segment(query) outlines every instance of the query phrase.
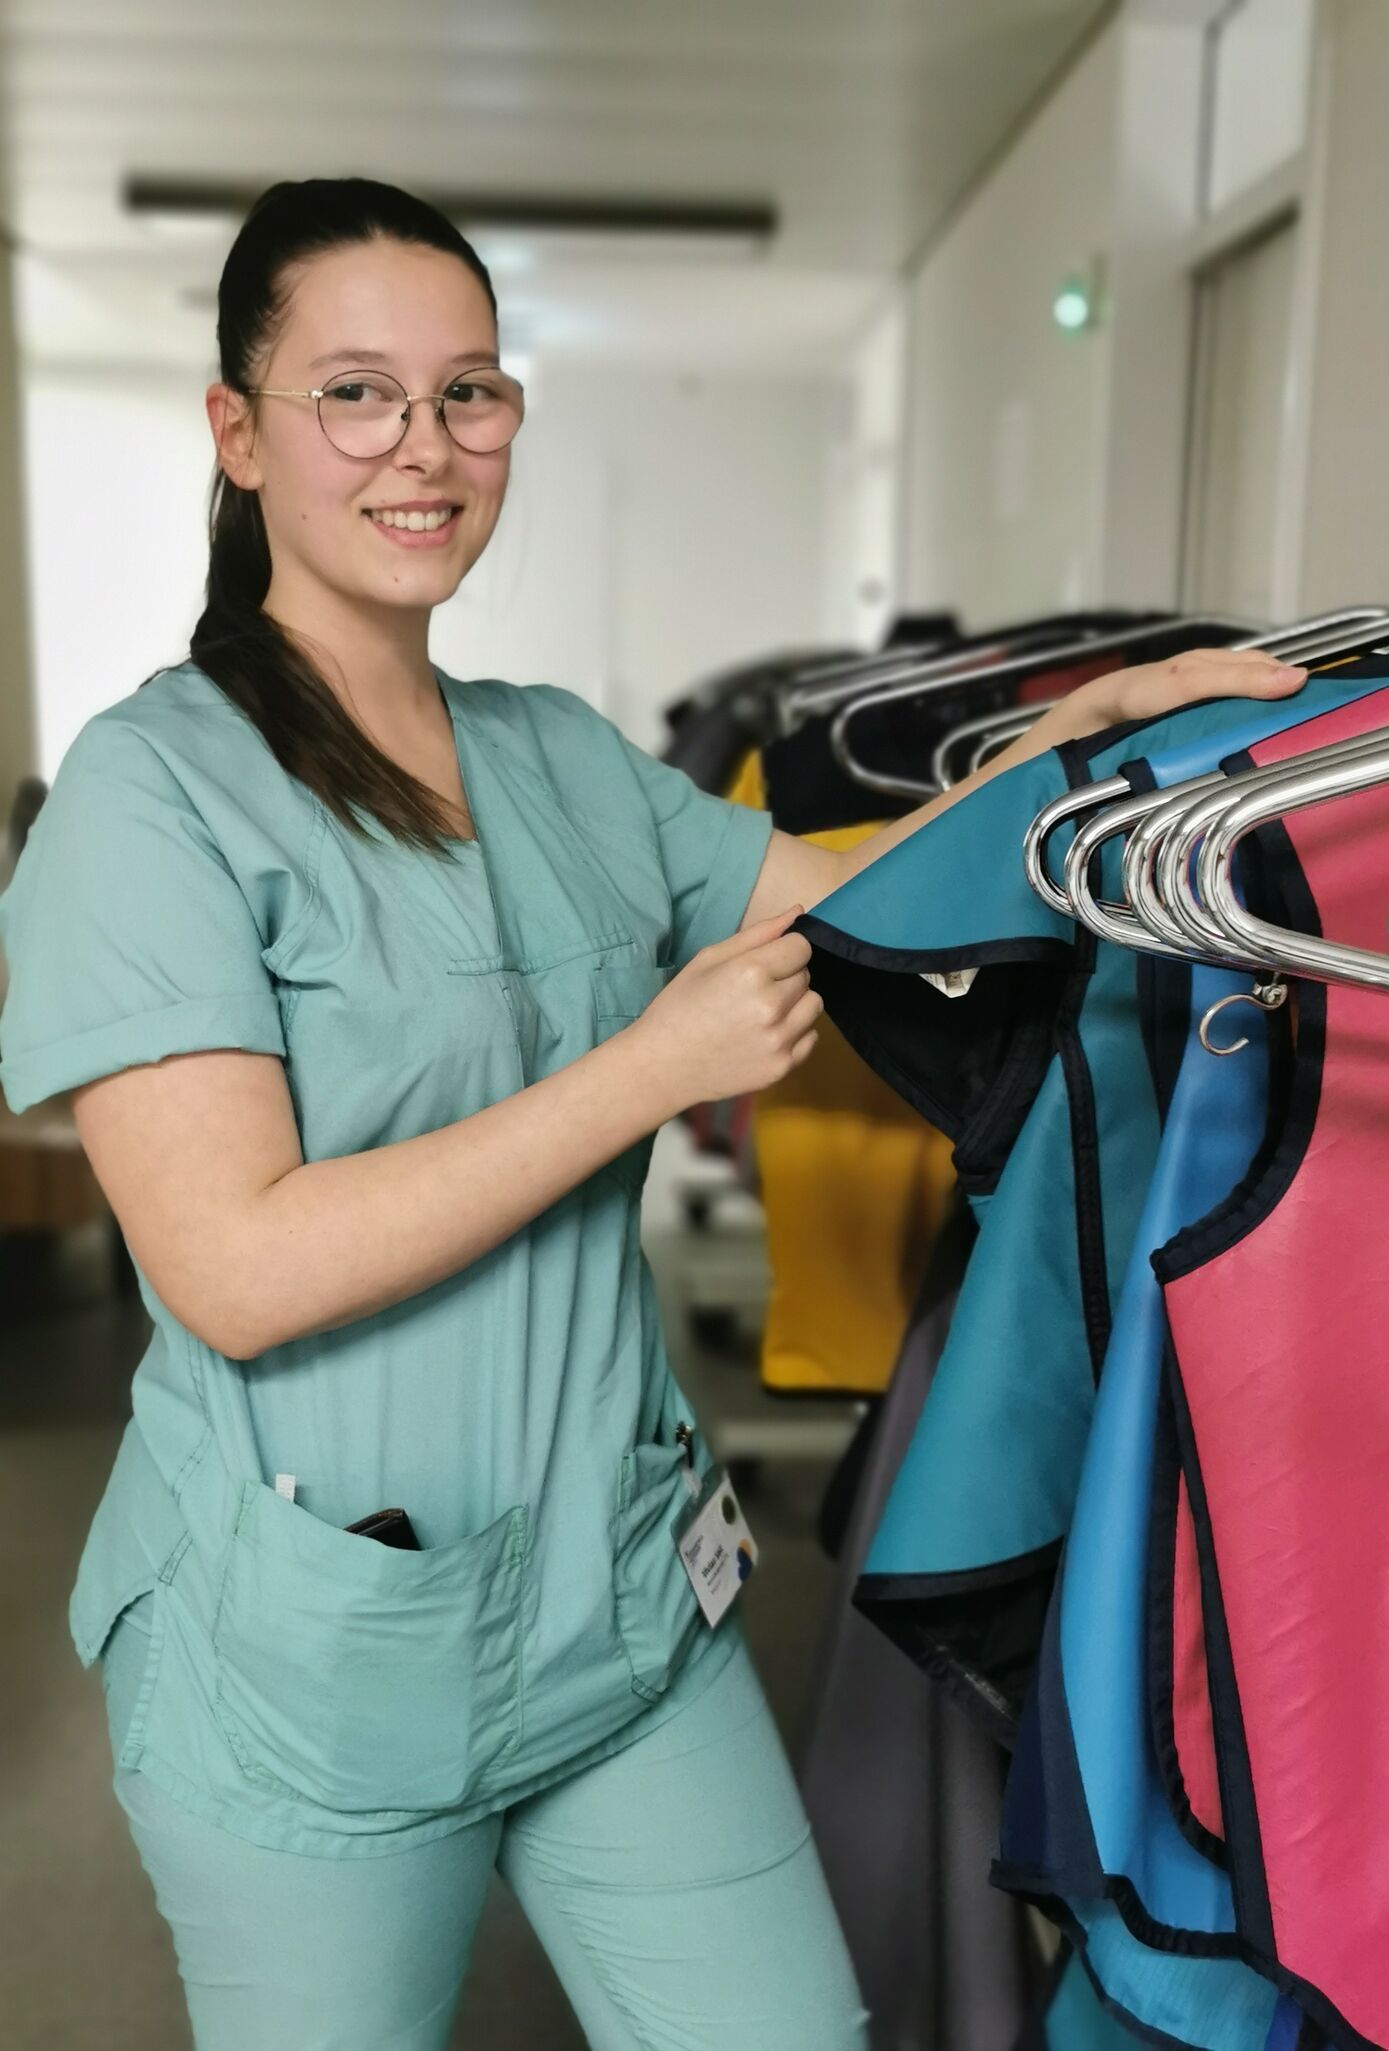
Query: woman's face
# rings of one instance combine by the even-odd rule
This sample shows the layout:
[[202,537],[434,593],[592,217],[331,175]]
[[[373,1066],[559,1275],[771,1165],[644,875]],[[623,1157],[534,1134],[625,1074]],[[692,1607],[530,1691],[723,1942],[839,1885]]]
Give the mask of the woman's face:
[[[236,482],[260,492],[275,585],[283,594],[316,580],[350,601],[427,609],[449,598],[487,545],[501,510],[510,468],[510,449],[478,455],[457,446],[427,403],[412,406],[408,431],[390,454],[369,460],[343,454],[324,435],[313,400],[264,397],[223,440],[223,463]],[[409,393],[443,393],[462,370],[497,363],[497,329],[483,284],[461,259],[434,249],[381,238],[318,255],[290,273],[288,308],[268,357],[254,368],[251,383],[272,388],[323,389],[352,370],[388,371]],[[453,508],[445,525],[434,532],[397,530],[372,518],[373,512]]]

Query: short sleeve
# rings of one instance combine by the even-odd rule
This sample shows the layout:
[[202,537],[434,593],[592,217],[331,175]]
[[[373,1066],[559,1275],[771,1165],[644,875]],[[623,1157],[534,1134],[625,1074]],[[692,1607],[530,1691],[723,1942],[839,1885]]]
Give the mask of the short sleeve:
[[100,717],[86,726],[67,751],[0,902],[0,941],[9,975],[0,1021],[0,1084],[14,1113],[97,1077],[180,1053],[220,1047],[285,1055],[279,1010],[252,910],[223,852],[175,774],[146,735]]
[[701,949],[737,932],[753,892],[771,838],[773,823],[770,812],[746,807],[701,790],[684,771],[659,761],[627,740],[625,746],[647,799],[658,835],[663,865],[673,907],[673,959],[682,967]]

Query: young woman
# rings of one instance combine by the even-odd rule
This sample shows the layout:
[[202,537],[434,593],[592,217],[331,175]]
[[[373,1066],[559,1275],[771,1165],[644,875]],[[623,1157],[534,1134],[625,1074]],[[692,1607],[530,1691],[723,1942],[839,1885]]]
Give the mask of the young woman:
[[[81,1137],[130,1245],[155,1331],[134,1380],[133,1415],[84,1551],[69,1620],[83,1663],[102,1659],[119,1795],[175,1942],[199,2051],[435,2051],[445,2044],[489,1875],[505,1874],[554,1962],[592,2045],[613,2051],[849,2051],[866,2023],[797,1794],[732,1613],[706,1624],[674,1539],[711,1462],[667,1361],[637,1223],[651,1134],[687,1105],[766,1087],[807,1057],[820,1008],[792,919],[939,810],[930,805],[843,857],[807,847],[655,762],[568,691],[452,679],[429,663],[429,618],[480,557],[500,515],[523,395],[499,365],[494,295],[478,256],[439,214],[394,187],[316,179],[267,191],[239,233],[220,282],[220,377],[206,395],[217,455],[208,597],[189,655],[89,721],[65,757],[0,909],[11,974],[0,1075],[14,1109],[72,1088]],[[1212,652],[1086,686],[1000,762],[1197,695],[1294,690],[1300,677],[1256,655]],[[401,1507],[419,1548],[382,1544],[344,1527]]]

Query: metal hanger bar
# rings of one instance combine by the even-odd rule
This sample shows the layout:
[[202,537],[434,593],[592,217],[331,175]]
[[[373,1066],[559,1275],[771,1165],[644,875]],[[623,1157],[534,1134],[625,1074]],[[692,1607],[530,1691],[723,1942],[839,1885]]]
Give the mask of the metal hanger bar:
[[[950,730],[932,752],[931,773],[934,786],[940,789],[950,788],[957,779],[952,773],[949,759],[955,750],[968,744],[1000,736],[1011,739],[1026,731],[1036,719],[1063,700],[1057,699],[1037,703],[1022,711],[1005,712],[997,711],[964,721]],[[971,768],[979,765],[972,761]]]
[[1000,635],[996,641],[985,639],[923,657],[906,649],[870,657],[859,663],[841,665],[837,677],[833,669],[821,673],[818,679],[783,692],[777,702],[783,733],[796,731],[809,718],[828,714],[867,689],[934,679],[993,674],[995,664],[1031,647],[1031,659],[1039,662],[1052,647],[1066,648],[1074,644],[1075,636],[1063,640],[1055,627],[1037,634],[1023,628],[1013,635]]
[[[847,740],[849,723],[863,713],[884,705],[931,695],[958,680],[976,685],[1016,675],[1035,674],[1101,653],[1138,645],[1162,633],[1192,635],[1191,646],[1199,646],[1202,633],[1228,633],[1233,621],[1194,616],[1159,628],[1149,626],[1051,652],[1055,659],[1040,661],[1033,655],[969,671],[967,680],[949,676],[896,684],[856,696],[838,712],[831,727],[831,746],[837,762],[854,781],[874,792],[927,799],[939,790],[936,784],[873,770],[854,756]],[[1257,649],[1267,645],[1266,634],[1226,646]]]
[[1187,786],[1188,797],[1164,792],[1164,801],[1139,822],[1128,839],[1123,858],[1123,874],[1126,899],[1139,923],[1151,932],[1177,946],[1193,946],[1193,939],[1158,890],[1154,868],[1168,834],[1179,828],[1182,820],[1201,798],[1200,783],[1204,781],[1207,792],[1219,787],[1227,795],[1230,780],[1219,770],[1193,787]]
[[[1248,623],[1223,616],[1196,616],[1122,630],[1108,635],[1067,642],[1050,649],[1005,658],[996,663],[976,666],[968,661],[962,669],[956,656],[929,666],[915,682],[899,683],[845,705],[839,716],[855,715],[872,707],[936,691],[960,674],[972,683],[993,682],[1012,676],[1076,664],[1095,656],[1118,651],[1178,633],[1242,631]],[[1258,640],[1227,645],[1262,646]]]
[[1027,881],[1034,892],[1053,910],[1064,916],[1072,916],[1070,900],[1053,880],[1046,865],[1046,846],[1053,832],[1078,813],[1133,796],[1132,787],[1126,777],[1114,776],[1086,786],[1082,790],[1065,792],[1042,808],[1026,829],[1023,846],[1023,862]]
[[[1069,819],[1126,794],[1130,790],[1124,778],[1111,778],[1100,784],[1083,786],[1063,794],[1044,808],[1031,823],[1024,837],[1023,862],[1030,886],[1053,910],[1069,915],[1069,903],[1053,881],[1046,864],[1046,846],[1052,834]],[[1291,652],[1286,645],[1354,621],[1372,625],[1382,619],[1389,625],[1389,613],[1380,608],[1361,607],[1315,616],[1271,631],[1267,636],[1238,646],[1261,648],[1278,653]],[[1364,636],[1349,637],[1357,646]]]
[[[1020,714],[1010,720],[997,720],[982,734],[971,752],[966,775],[972,774],[984,765],[991,754],[1021,738],[1046,714],[1065,701],[1058,698],[1036,702],[1029,707],[1025,715]],[[948,781],[943,787],[952,787]]]
[[[1155,808],[1171,810],[1164,802],[1171,793],[1145,792],[1110,807],[1087,821],[1077,832],[1064,861],[1064,887],[1072,915],[1100,937],[1114,943],[1171,958],[1193,959],[1191,947],[1183,940],[1155,933],[1129,909],[1097,901],[1090,887],[1091,864],[1103,843],[1141,821]],[[1189,802],[1193,790],[1226,780],[1217,773],[1191,780],[1184,788]]]
[[[1204,960],[1257,972],[1268,966],[1264,958],[1235,947],[1229,934],[1215,926],[1191,898],[1187,879],[1193,848],[1209,823],[1244,792],[1287,778],[1287,763],[1230,778],[1217,770],[1163,790],[1142,793],[1107,808],[1079,828],[1065,861],[1065,890],[1073,916],[1105,940],[1177,958]],[[1124,862],[1128,904],[1115,905],[1094,898],[1090,879],[1094,858],[1107,840],[1124,831],[1131,832]],[[1355,760],[1380,743],[1359,737],[1310,752],[1304,764]],[[1180,844],[1180,852],[1173,856],[1173,885],[1159,896],[1151,874],[1154,847],[1165,857]]]
[[1233,864],[1239,842],[1259,826],[1292,810],[1300,810],[1389,782],[1389,729],[1381,729],[1372,738],[1379,743],[1356,761],[1307,766],[1287,765],[1287,773],[1252,795],[1232,805],[1210,829],[1198,860],[1198,887],[1220,925],[1243,945],[1256,948],[1272,966],[1315,980],[1389,991],[1389,956],[1282,927],[1254,916],[1241,905],[1234,887]]
[[[950,757],[957,748],[980,736],[984,743],[973,750],[969,763],[969,774],[983,765],[992,739],[1010,740],[1026,733],[1039,717],[1065,701],[1059,698],[1040,702],[1010,717],[995,713],[961,723],[948,734],[933,752],[931,766],[933,778],[941,789],[950,788],[956,780],[951,771]],[[1381,624],[1389,630],[1389,611],[1377,608],[1364,608],[1293,626],[1263,638],[1259,645],[1285,656],[1296,655],[1301,643],[1314,635],[1324,634],[1329,625],[1354,620]]]
[[1313,667],[1326,663],[1338,655],[1352,655],[1358,652],[1373,653],[1382,645],[1389,645],[1389,612],[1355,628],[1325,636],[1313,635],[1292,644],[1286,644],[1275,651],[1287,659]]
[[1293,768],[1311,771],[1356,763],[1381,745],[1383,737],[1378,731],[1370,736],[1359,736],[1309,752],[1293,761],[1271,765],[1229,781],[1225,789],[1209,799],[1199,799],[1185,816],[1174,819],[1150,861],[1150,875],[1138,879],[1140,913],[1155,901],[1161,903],[1168,919],[1195,944],[1217,948],[1231,944],[1229,934],[1199,895],[1192,874],[1201,842],[1230,806],[1284,781]]
[[[1283,774],[1286,765],[1273,765],[1230,778],[1216,772],[1203,792],[1195,783],[1189,796],[1180,791],[1162,794],[1162,802],[1134,827],[1124,854],[1124,885],[1129,907],[1142,926],[1175,946],[1197,949],[1204,957],[1229,957],[1231,941],[1190,891],[1190,867],[1196,845],[1211,821],[1242,792],[1248,792]],[[1358,738],[1310,751],[1301,759],[1307,763],[1353,759],[1364,751],[1364,741]],[[1264,962],[1243,960],[1238,965],[1264,967]]]
[[[1232,965],[1262,969],[1264,961],[1232,954],[1230,936],[1215,925],[1189,890],[1191,857],[1208,824],[1235,796],[1283,773],[1282,764],[1231,778],[1218,771],[1154,795],[1145,813],[1133,827],[1124,853],[1123,873],[1128,912],[1151,936],[1177,950],[1195,951],[1201,958],[1223,960]],[[1308,752],[1304,761],[1351,759],[1365,750],[1363,741],[1355,739]]]
[[[828,712],[852,701],[863,689],[894,686],[910,697],[914,683],[926,685],[953,678],[984,681],[1036,667],[1046,669],[1053,654],[1060,664],[1190,627],[1224,632],[1250,624],[1226,618],[1176,616],[1107,635],[1091,635],[1053,642],[1048,639],[1030,651],[1016,652],[1017,640],[1026,634],[1000,639],[998,662],[980,664],[977,644],[929,658],[924,664],[909,650],[843,663],[832,661],[797,674],[808,680],[805,688],[782,692],[778,701],[786,732],[792,731],[806,717]],[[1280,649],[1285,643],[1346,625],[1389,618],[1385,608],[1346,608],[1258,633],[1255,638],[1228,645]]]
[[[871,679],[885,681],[923,657],[973,663],[995,651],[997,659],[1035,647],[1040,651],[1117,631],[1116,626],[1102,616],[1066,614],[1008,623],[967,635],[938,635],[932,640],[892,647],[851,657],[835,656],[810,660],[786,679],[789,685],[826,684],[837,680],[859,684]],[[1156,612],[1129,617],[1124,624],[1138,627],[1146,625],[1153,633],[1180,622],[1181,614]]]
[[1282,653],[1289,652],[1291,643],[1300,647],[1310,639],[1314,641],[1325,635],[1336,635],[1340,630],[1389,620],[1389,608],[1382,606],[1361,606],[1309,617],[1273,630],[1259,641],[1246,645],[1262,646]]
[[934,660],[957,651],[942,647],[942,636],[932,641],[914,644],[900,644],[892,648],[854,656],[839,656],[813,659],[793,672],[787,681],[794,691],[803,686],[820,686],[836,683],[862,682],[865,678],[878,679],[885,671],[894,673],[914,667],[921,660]]

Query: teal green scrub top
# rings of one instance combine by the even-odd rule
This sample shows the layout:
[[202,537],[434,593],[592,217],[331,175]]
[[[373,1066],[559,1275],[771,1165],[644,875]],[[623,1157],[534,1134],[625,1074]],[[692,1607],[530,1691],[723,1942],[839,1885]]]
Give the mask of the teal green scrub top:
[[[69,1611],[75,1648],[90,1666],[124,1606],[153,1590],[151,1657],[123,1757],[195,1812],[262,1845],[333,1856],[387,1852],[494,1812],[633,1740],[706,1687],[735,1650],[740,1624],[705,1625],[672,1538],[686,1496],[675,1424],[695,1418],[671,1371],[638,1231],[650,1139],[624,1152],[485,1257],[390,1308],[242,1361],[219,1354],[179,1321],[136,1267],[154,1333],[134,1377],[131,1417],[83,1552]],[[105,1074],[199,1048],[241,1048],[282,1058],[306,1162],[364,1152],[448,1125],[563,1067],[630,1024],[696,950],[737,930],[769,843],[771,818],[703,793],[567,690],[438,677],[479,839],[450,842],[447,860],[401,845],[374,823],[360,842],[278,763],[254,724],[191,662],[160,674],[86,723],[63,759],[0,905],[10,985],[0,1024],[0,1082],[14,1111]],[[391,1504],[407,1509],[423,1549],[392,1550],[341,1527]]]

